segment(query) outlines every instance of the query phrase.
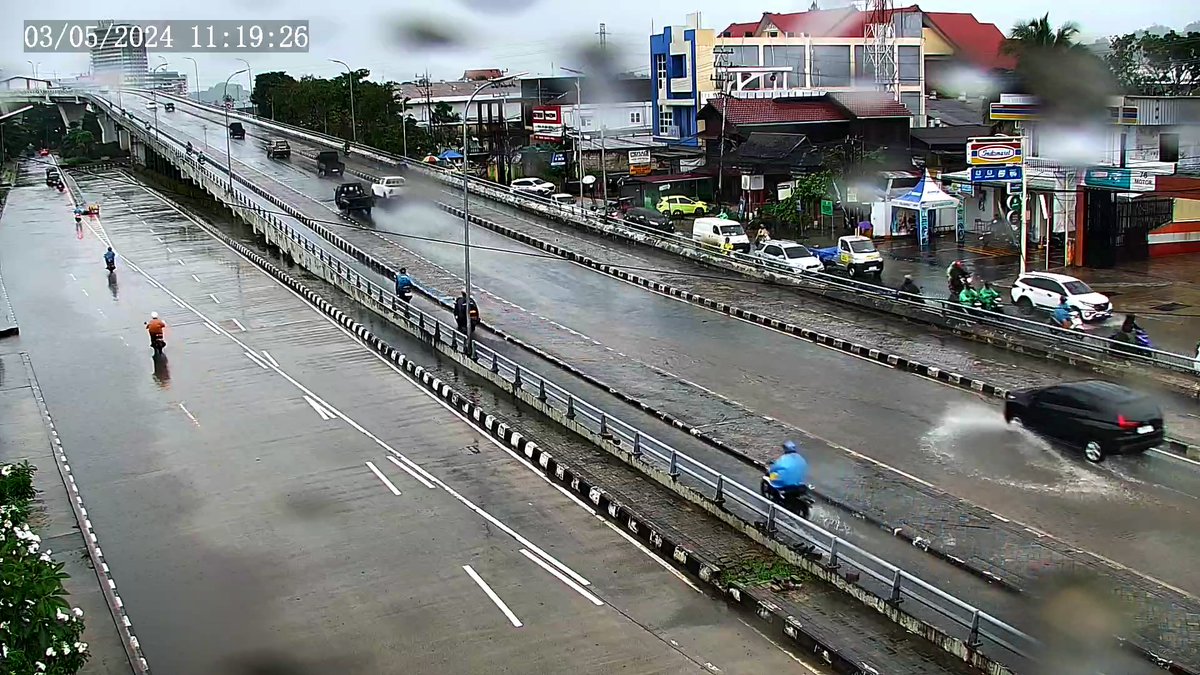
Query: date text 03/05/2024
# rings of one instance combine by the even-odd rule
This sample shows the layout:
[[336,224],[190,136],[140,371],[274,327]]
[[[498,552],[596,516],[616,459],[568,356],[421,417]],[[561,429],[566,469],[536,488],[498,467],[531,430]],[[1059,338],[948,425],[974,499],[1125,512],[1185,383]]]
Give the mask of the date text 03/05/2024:
[[24,24],[24,51],[34,53],[88,52],[95,47],[140,48],[163,52],[205,52],[220,53],[257,52],[309,52],[309,22],[305,20],[229,20],[203,21],[167,20],[116,22],[105,20],[80,21],[64,20],[26,20]]

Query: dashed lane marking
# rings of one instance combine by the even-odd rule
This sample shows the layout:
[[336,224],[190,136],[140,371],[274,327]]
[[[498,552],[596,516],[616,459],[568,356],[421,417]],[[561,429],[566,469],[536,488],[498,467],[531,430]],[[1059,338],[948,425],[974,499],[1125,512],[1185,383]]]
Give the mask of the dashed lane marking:
[[368,461],[364,463],[369,469],[395,496],[400,496],[402,493],[392,482],[389,478],[380,471],[373,462]]

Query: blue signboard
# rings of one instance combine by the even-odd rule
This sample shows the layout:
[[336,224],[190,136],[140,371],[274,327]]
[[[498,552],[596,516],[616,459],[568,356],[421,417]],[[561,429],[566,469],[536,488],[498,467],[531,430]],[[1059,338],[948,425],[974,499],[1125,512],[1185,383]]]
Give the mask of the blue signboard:
[[566,165],[566,153],[553,153],[550,164],[551,167],[561,167]]
[[1021,166],[979,166],[970,168],[970,178],[972,183],[995,182],[1021,182],[1023,169]]

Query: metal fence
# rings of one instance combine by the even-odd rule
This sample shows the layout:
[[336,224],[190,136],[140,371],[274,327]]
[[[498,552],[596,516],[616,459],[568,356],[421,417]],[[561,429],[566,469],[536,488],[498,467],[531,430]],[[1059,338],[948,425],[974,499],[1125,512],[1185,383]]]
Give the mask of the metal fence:
[[[871,298],[875,307],[910,316],[932,315],[942,323],[958,326],[981,326],[1008,332],[1046,344],[1057,353],[1100,361],[1122,360],[1135,365],[1155,367],[1195,376],[1200,370],[1195,356],[1150,348],[1138,348],[1092,333],[1057,328],[1048,322],[966,307],[942,298],[926,296],[917,301],[901,297],[893,290],[827,273],[797,273],[785,266],[739,252],[724,255],[702,246],[688,237],[660,231],[571,204],[565,204],[526,193],[516,192],[505,186],[478,177],[466,176],[471,191],[493,200],[562,220],[572,220],[590,229],[678,252],[733,271],[823,293],[834,291],[846,296]],[[461,187],[464,177],[462,173],[386,153],[369,147],[351,143],[352,152],[394,165],[404,165],[422,170],[444,183]],[[319,143],[339,148],[345,145],[344,139],[278,122],[265,120],[243,113],[230,113],[266,127],[276,127],[296,136],[309,138]],[[213,104],[213,112],[224,112]]]
[[[533,370],[524,367],[476,340],[469,359],[535,400],[630,453],[634,461],[668,474],[674,482],[696,491],[731,514],[795,550],[801,550],[828,569],[858,573],[857,585],[891,603],[907,602],[950,620],[958,629],[948,633],[1003,663],[1014,657],[1031,658],[1038,644],[1037,640],[984,611],[856,545],[764,498],[755,487],[744,485],[619,418],[608,413]],[[444,350],[451,350],[467,357],[465,338],[456,328],[407,303],[369,279],[307,237],[235,190],[232,197],[291,244],[293,258],[317,262],[316,273],[379,313]],[[223,190],[228,177],[223,166],[200,165],[196,158],[177,150],[185,144],[160,130],[157,139],[147,132],[145,141],[165,156],[194,168]],[[321,225],[284,203],[276,203],[306,227]]]

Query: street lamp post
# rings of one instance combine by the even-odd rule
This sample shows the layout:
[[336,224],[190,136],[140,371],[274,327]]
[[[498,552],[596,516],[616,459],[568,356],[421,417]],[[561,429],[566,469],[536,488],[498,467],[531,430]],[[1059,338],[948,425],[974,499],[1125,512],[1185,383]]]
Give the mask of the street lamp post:
[[35,62],[31,60],[27,60],[31,67],[32,77],[36,79],[38,76],[38,66],[40,66],[40,62],[35,63]]
[[352,132],[352,140],[356,143],[358,142],[354,107],[354,92],[353,71],[348,64],[343,61],[335,59],[329,59],[330,61],[341,65],[347,69],[350,94],[350,108]]
[[196,60],[191,57],[183,57],[183,58],[192,62],[194,69],[194,79],[193,86],[195,90],[195,97],[198,104],[200,102],[199,91],[199,87],[198,66]]
[[[603,208],[603,213],[607,215],[608,211],[608,190],[606,164],[606,123],[602,110],[599,106],[597,109],[600,113],[600,155]],[[580,76],[587,75],[582,71],[565,67],[560,67],[564,70]],[[577,101],[581,99],[581,95],[579,95],[579,77],[576,78],[577,96]],[[577,107],[581,107],[581,104],[577,103]],[[580,156],[582,161],[582,150]]]
[[[244,72],[246,72],[248,76],[249,88],[248,96],[252,98],[253,90],[254,86],[252,73],[250,65],[246,60],[242,59],[235,59],[243,63],[246,67]],[[257,114],[257,110],[254,110],[255,114]],[[253,102],[252,105],[253,108]]]
[[225,124],[227,152],[227,169],[229,181],[227,192],[231,193],[233,189],[233,181],[231,151],[231,145],[229,129],[229,110],[231,106],[231,102],[227,100],[228,96],[227,92],[229,81],[234,77],[249,70],[243,69],[230,74],[225,81],[224,90],[222,100],[225,110]]
[[470,264],[469,191],[467,170],[468,166],[468,117],[471,105],[476,96],[482,91],[490,86],[505,83],[521,77],[524,73],[490,79],[475,89],[468,99],[464,108],[462,116],[462,135],[463,221],[464,263],[464,271],[466,310],[468,314],[468,319],[466,335],[466,351],[469,357],[474,357],[473,344],[473,333],[469,318],[472,296],[471,271]]
[[151,82],[150,80],[152,100],[154,103],[153,109],[155,138],[156,136],[156,140],[159,134],[158,129],[158,119],[157,112],[158,108],[156,95],[158,87],[154,77],[153,76],[159,69],[167,67],[168,63],[165,61],[151,70]]

